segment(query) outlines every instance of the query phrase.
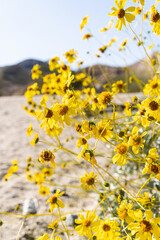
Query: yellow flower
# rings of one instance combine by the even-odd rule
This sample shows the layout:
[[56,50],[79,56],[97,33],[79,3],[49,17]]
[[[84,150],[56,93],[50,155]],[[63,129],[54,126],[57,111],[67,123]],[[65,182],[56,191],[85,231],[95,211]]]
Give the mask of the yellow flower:
[[35,134],[33,140],[31,140],[30,145],[35,146],[39,141],[39,139],[38,134]]
[[106,45],[102,46],[102,47],[98,49],[101,53],[104,53],[106,51],[107,47],[107,45]]
[[58,228],[59,223],[59,219],[55,221],[52,221],[48,226],[48,228],[50,228],[54,230]]
[[55,167],[56,165],[55,160],[54,162],[55,156],[50,150],[45,150],[41,152],[39,158],[39,160],[42,164],[47,163],[47,165],[50,161],[52,167]]
[[134,117],[134,121],[137,121],[137,124],[143,124],[141,125],[145,127],[149,126],[149,122],[147,118],[146,110],[141,104],[137,103],[137,108],[141,110],[137,111]]
[[139,7],[136,7],[134,12],[133,13],[135,16],[140,14],[142,11],[142,10],[141,6],[137,6]]
[[85,173],[85,176],[80,178],[80,182],[82,183],[81,186],[85,191],[86,188],[87,192],[90,188],[95,187],[95,184],[98,177],[98,174],[95,174],[94,176],[94,172],[90,172],[89,174]]
[[131,112],[132,108],[131,104],[129,102],[125,102],[124,105],[125,107],[124,112],[125,114],[126,112],[127,116],[131,116]]
[[82,125],[77,123],[75,126],[76,133],[77,132],[78,132],[80,136],[82,133]]
[[84,40],[87,39],[87,40],[92,37],[93,37],[93,35],[89,33],[88,33],[84,35],[82,39]]
[[40,120],[38,119],[42,120],[42,122],[40,126],[42,127],[46,126],[45,127],[47,126],[49,128],[53,128],[55,123],[55,117],[54,104],[52,107],[48,108],[44,108],[44,110],[40,111],[38,111],[36,115],[37,115],[37,119]]
[[102,57],[98,54],[96,54],[94,55],[98,58]]
[[142,105],[143,106],[144,106],[146,110],[146,114],[147,114],[149,118],[153,118],[153,120],[155,120],[160,121],[160,100],[158,99],[153,99],[147,98],[141,103]]
[[61,194],[59,189],[55,191],[57,192],[56,193],[48,199],[46,203],[50,203],[50,210],[52,213],[54,208],[60,208],[58,207],[63,208],[65,207],[64,203],[58,198],[64,194],[64,192],[61,192]]
[[144,146],[143,143],[146,141],[141,138],[147,134],[147,132],[145,132],[140,135],[138,134],[138,130],[139,130],[137,126],[135,126],[132,131],[131,135],[128,142],[129,146],[132,146],[132,151],[136,154],[140,153],[139,152],[139,148],[140,146],[143,150]]
[[59,67],[59,65],[58,61],[60,60],[59,57],[55,56],[57,57],[52,58],[49,62],[49,70],[51,71],[55,71],[53,70]]
[[34,65],[31,71],[32,75],[32,79],[35,80],[35,79],[39,79],[39,78],[42,73],[42,71],[38,69],[40,69],[40,67],[37,63],[36,65]]
[[157,149],[155,148],[151,148],[149,151],[149,153],[147,157],[147,163],[146,161],[145,166],[142,172],[142,174],[151,174],[157,178],[159,181],[160,179],[160,167],[158,159],[159,161],[159,155],[157,153]]
[[128,84],[124,83],[123,82],[122,80],[118,81],[116,83],[112,84],[112,91],[115,93],[119,93],[120,91],[125,92],[125,91],[124,87]]
[[106,108],[108,103],[110,103],[111,102],[113,97],[113,93],[109,92],[103,92],[99,94],[99,100],[98,100],[102,107],[102,108]]
[[123,201],[121,201],[121,203],[119,207],[117,209],[118,216],[121,221],[122,221],[122,226],[124,222],[124,219],[128,224],[133,221],[135,221],[128,215],[128,211],[133,208],[133,205],[130,203],[127,204],[127,200]]
[[89,121],[85,120],[82,122],[81,128],[82,132],[86,134],[90,133],[88,134],[92,135],[93,133],[95,136],[97,129],[96,131],[96,126],[94,122],[93,121]]
[[91,238],[93,235],[91,230],[94,223],[98,218],[98,216],[94,213],[96,212],[87,211],[86,215],[86,219],[81,212],[79,215],[79,218],[81,219],[75,219],[75,223],[79,225],[75,227],[75,229],[78,233],[81,236],[85,235],[86,237]]
[[76,146],[79,148],[83,145],[83,146],[87,148],[88,146],[87,140],[83,137],[80,137],[77,142]]
[[136,199],[144,208],[151,208],[149,207],[153,206],[153,201],[154,203],[155,197],[154,196],[150,198],[149,196],[149,192],[144,192],[144,197],[143,194],[140,193],[139,195],[141,197]]
[[112,16],[117,16],[118,18],[117,22],[115,26],[115,27],[120,31],[122,27],[122,25],[126,26],[126,21],[131,22],[135,19],[135,16],[132,14],[127,12],[131,12],[135,11],[135,7],[130,7],[124,10],[124,7],[127,1],[128,0],[115,0],[115,3],[118,8],[112,7],[113,12],[107,15]]
[[160,15],[158,11],[157,9],[156,11],[154,4],[151,9],[151,14],[152,12],[150,20],[152,22],[149,24],[153,26],[152,32],[155,32],[158,36],[160,33]]
[[13,160],[12,162],[12,166],[8,169],[7,174],[3,177],[4,181],[8,181],[9,177],[11,177],[13,173],[16,173],[17,172],[19,168],[18,165],[18,161],[17,160]]
[[97,130],[94,134],[94,136],[97,140],[98,137],[98,139],[102,139],[102,141],[106,142],[108,139],[113,137],[113,129],[111,125],[110,126],[110,121],[108,120],[103,120],[99,122],[98,123],[96,126]]
[[31,123],[27,130],[27,135],[28,137],[32,135],[33,133],[32,123]]
[[125,46],[127,45],[128,39],[125,40],[125,41],[121,43],[119,50],[120,51],[125,50]]
[[117,41],[117,38],[112,38],[108,45],[108,47],[111,47],[113,43]]
[[39,194],[43,196],[44,198],[47,194],[48,196],[50,192],[50,188],[49,188],[45,186],[40,185]]
[[117,154],[112,158],[113,163],[115,164],[117,162],[118,165],[122,166],[127,163],[127,159],[126,155],[128,151],[129,148],[127,143],[122,143],[118,145],[115,149],[116,152],[117,150]]
[[81,22],[80,27],[81,31],[82,31],[84,27],[88,22],[88,20],[89,16],[87,16],[83,18]]
[[153,98],[160,95],[160,80],[156,74],[153,79],[154,80],[149,80],[149,82],[148,80],[149,84],[146,84],[143,90],[144,94],[146,95],[151,94],[149,95]]
[[27,90],[24,95],[25,95],[26,98],[30,99],[35,95],[36,95],[40,94],[40,90],[38,86],[38,85],[37,81],[36,83],[32,84],[34,85],[28,86]]
[[112,221],[108,218],[104,219],[106,220],[101,220],[97,222],[94,223],[93,231],[96,233],[94,234],[97,238],[97,240],[115,239],[121,234],[118,231],[121,229],[118,226],[118,222]]
[[84,61],[82,61],[78,63],[77,65],[79,68],[82,64],[83,66]]
[[77,58],[77,51],[74,51],[74,49],[72,49],[70,50],[64,54],[69,63],[73,63],[75,59],[76,61]]
[[44,181],[45,179],[43,173],[37,172],[35,172],[33,176],[33,180],[34,180],[36,184],[41,185]]
[[73,101],[73,99],[68,100],[70,101],[64,101],[64,103],[60,104],[61,103],[56,103],[54,106],[54,110],[56,114],[54,115],[54,119],[60,123],[60,124],[64,126],[64,122],[68,125],[72,124],[71,123],[71,120],[70,115],[76,115],[76,106],[74,106]]
[[141,210],[137,210],[135,211],[131,210],[130,212],[130,216],[137,222],[135,223],[131,223],[128,225],[128,229],[131,231],[131,235],[135,235],[135,240],[149,240],[154,238],[154,239],[158,240],[160,237],[160,229],[157,223],[159,224],[160,222],[160,218],[153,218],[153,214],[151,210],[146,210],[145,213],[146,217],[144,218],[143,219],[143,214]]
[[86,77],[84,80],[83,78],[82,85],[84,86],[88,86],[90,82],[91,84],[92,81],[91,76]]
[[80,159],[82,157],[88,161],[92,164],[92,167],[97,164],[97,162],[94,156],[94,154],[93,150],[89,149],[87,149],[84,147],[81,152],[78,156],[77,158]]
[[46,167],[42,169],[42,171],[45,176],[45,177],[49,177],[53,175],[53,169],[48,167]]

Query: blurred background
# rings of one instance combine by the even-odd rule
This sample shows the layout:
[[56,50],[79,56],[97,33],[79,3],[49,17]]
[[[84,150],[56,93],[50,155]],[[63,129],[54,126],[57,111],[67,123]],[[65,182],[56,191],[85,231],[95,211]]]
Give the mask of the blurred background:
[[[82,68],[100,64],[104,66],[118,67],[118,70],[111,68],[110,74],[115,73],[113,77],[116,80],[115,72],[121,75],[121,67],[134,64],[140,61],[146,56],[142,46],[137,48],[138,40],[133,40],[134,36],[123,27],[121,33],[113,27],[108,31],[104,32],[99,31],[108,25],[111,18],[107,14],[113,11],[110,9],[115,5],[114,0],[86,0],[77,1],[73,0],[44,0],[29,0],[25,1],[17,0],[1,0],[1,9],[0,20],[1,38],[0,51],[1,55],[0,60],[0,95],[19,95],[24,94],[25,89],[31,82],[31,77],[30,72],[34,64],[41,64],[46,70],[48,67],[48,60],[58,55],[65,63],[64,53],[71,49],[78,51],[78,60],[70,67],[77,72],[77,62],[84,61]],[[151,27],[149,26],[148,19],[143,24],[143,38],[146,48],[154,41],[155,45],[149,52],[150,56],[159,51],[159,38],[155,35],[150,36]],[[132,28],[140,35],[141,31],[140,23],[141,19],[141,13],[132,24]],[[88,15],[90,16],[83,32],[80,31],[80,24],[83,18]],[[112,39],[117,39],[102,55],[98,49],[103,46],[109,44]],[[144,14],[156,2],[152,0],[146,0],[146,5],[144,10]],[[86,33],[90,33],[94,36],[87,40],[81,40]],[[102,75],[97,68],[96,73],[101,82],[105,82]],[[124,50],[119,51],[120,46],[127,38],[127,43]],[[133,2],[129,0],[125,7],[132,6]],[[141,7],[137,4],[137,11],[141,12]],[[138,72],[138,78],[144,76]],[[144,69],[140,65],[140,73]],[[101,57],[98,59],[95,53]],[[133,69],[138,69],[136,65]],[[115,17],[114,25],[117,20]]]

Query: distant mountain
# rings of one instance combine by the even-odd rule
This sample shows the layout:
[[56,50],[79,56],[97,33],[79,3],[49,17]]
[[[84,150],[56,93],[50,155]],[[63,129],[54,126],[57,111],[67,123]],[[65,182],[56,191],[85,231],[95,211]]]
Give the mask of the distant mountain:
[[33,66],[37,64],[42,65],[43,63],[43,61],[32,59],[28,59],[26,60],[25,60],[17,64],[19,66],[25,69],[30,71],[33,67]]
[[33,80],[31,78],[31,70],[35,64],[39,64],[44,72],[48,71],[48,63],[33,59],[30,59],[23,61],[15,65],[14,65],[3,67],[0,68],[0,96],[20,95],[23,95],[29,85],[33,84]]
[[[29,59],[19,63],[15,65],[3,67],[0,68],[0,96],[23,95],[29,85],[33,84],[33,80],[31,78],[31,68],[36,64],[40,64],[41,68],[44,73],[49,73],[48,63],[33,59]],[[97,64],[93,66],[84,68],[76,72],[84,72],[92,76],[92,78],[96,80],[95,86],[98,92],[103,91],[102,85],[110,82],[112,83],[118,80],[122,80],[127,81],[129,76],[134,75],[134,79],[139,78],[143,82],[147,82],[152,71],[148,64],[147,66],[147,61],[145,60],[137,62],[136,63],[125,68],[119,67],[113,67],[105,65],[99,65]],[[140,91],[140,86],[134,82],[128,86],[130,92]],[[81,87],[78,83],[76,87]]]

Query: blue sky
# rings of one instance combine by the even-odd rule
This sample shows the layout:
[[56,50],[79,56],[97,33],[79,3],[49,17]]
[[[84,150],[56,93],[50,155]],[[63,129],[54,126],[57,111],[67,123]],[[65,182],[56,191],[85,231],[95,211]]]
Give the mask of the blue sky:
[[[143,49],[137,48],[133,40],[130,44],[130,48],[129,52],[121,53],[121,55],[117,57],[116,53],[120,43],[127,37],[131,40],[133,36],[128,34],[124,27],[122,33],[114,29],[106,33],[100,33],[99,30],[108,24],[109,18],[108,13],[111,12],[111,8],[114,4],[114,0],[1,0],[0,27],[1,31],[0,48],[0,66],[14,64],[26,59],[31,58],[47,61],[48,60],[56,55],[61,56],[68,50],[73,48],[79,52],[79,61],[85,60],[85,65],[90,65],[98,62],[111,65],[117,65],[124,66],[126,61],[129,64],[134,62],[144,57]],[[107,45],[112,37],[117,37],[118,41],[113,49],[110,57],[107,52],[106,56],[101,59],[97,59],[94,55],[97,51],[96,50],[103,45]],[[87,26],[91,31],[95,38],[88,40],[82,40],[82,34],[79,27],[82,19],[85,15],[90,15],[89,23]],[[147,8],[155,2],[152,0],[146,0]],[[138,23],[134,23],[133,28],[138,29],[139,27]],[[155,37],[155,42],[158,43],[159,38]],[[129,0],[127,5],[130,5],[131,0]],[[86,54],[89,50],[90,54]],[[146,25],[145,28],[147,30]]]

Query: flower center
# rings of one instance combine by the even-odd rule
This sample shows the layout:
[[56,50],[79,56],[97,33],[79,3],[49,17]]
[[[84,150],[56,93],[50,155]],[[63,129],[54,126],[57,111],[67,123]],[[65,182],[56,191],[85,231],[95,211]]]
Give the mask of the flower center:
[[91,121],[89,121],[89,131],[92,131],[94,129],[95,125],[95,123]]
[[56,81],[58,84],[60,82],[60,78],[57,78]]
[[146,111],[145,109],[144,109],[140,111],[140,115],[145,115]]
[[57,59],[53,58],[51,60],[52,63],[56,62],[56,60]]
[[65,65],[63,65],[62,68],[64,71],[67,70],[67,66]]
[[158,12],[156,12],[152,14],[151,17],[151,21],[156,23],[160,18],[160,16]]
[[90,178],[86,181],[87,185],[93,185],[95,181],[94,178]]
[[151,84],[152,89],[154,89],[158,87],[158,83],[156,82],[157,83],[152,83],[152,86]]
[[140,222],[140,226],[141,228],[144,232],[148,232],[151,231],[152,227],[151,223],[145,220],[144,220]]
[[75,126],[75,130],[78,132],[80,132],[82,127],[80,124],[76,124]]
[[68,111],[69,109],[67,105],[62,105],[64,106],[60,106],[59,114],[61,115],[65,115]]
[[159,172],[159,170],[158,166],[153,164],[151,167],[151,171],[156,174],[160,173]]
[[89,227],[91,224],[91,223],[90,219],[85,219],[83,223],[83,224],[85,227]]
[[128,149],[126,145],[122,144],[119,144],[117,147],[117,152],[122,155],[123,154],[125,154],[126,153]]
[[102,128],[104,127],[99,127],[99,129],[98,130],[100,135],[105,136],[106,134],[106,129]]
[[104,230],[102,231],[106,231],[104,232],[110,231],[111,227],[107,224],[104,224],[102,228]]
[[98,99],[96,97],[95,99],[94,97],[93,102],[98,103]]
[[46,116],[44,117],[48,118],[50,118],[54,115],[53,114],[52,110],[48,109],[47,112]]
[[112,95],[108,92],[104,93],[103,92],[100,96],[100,100],[99,98],[100,102],[101,103],[104,105],[108,104],[108,102],[109,104],[112,98]]
[[135,136],[133,139],[134,145],[138,145],[141,141],[141,137],[139,136]]
[[86,149],[84,155],[86,154],[90,154],[89,155],[91,159],[94,155],[92,151],[93,150]]
[[88,141],[84,138],[82,138],[82,145],[85,145],[87,142]]
[[149,105],[149,108],[153,111],[154,111],[158,110],[159,106],[157,102],[155,101],[151,101]]
[[52,157],[52,152],[48,151],[42,151],[40,155],[41,158],[45,161],[50,161]]
[[124,9],[119,9],[117,13],[118,18],[123,18],[125,16],[125,12]]
[[52,196],[50,199],[50,203],[53,204],[55,204],[57,201],[57,197],[56,196]]
[[[122,89],[123,87],[123,83],[117,83],[117,87],[118,89]],[[124,45],[126,45],[125,43]]]

